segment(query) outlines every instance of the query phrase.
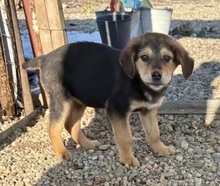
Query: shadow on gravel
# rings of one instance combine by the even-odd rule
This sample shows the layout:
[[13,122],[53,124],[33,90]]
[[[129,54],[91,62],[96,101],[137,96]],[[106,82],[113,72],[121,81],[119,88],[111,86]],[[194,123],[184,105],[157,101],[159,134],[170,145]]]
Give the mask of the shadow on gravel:
[[[213,128],[220,129],[220,87],[219,89],[220,81],[220,62],[218,61],[214,61],[210,62],[206,62],[202,64],[201,65],[195,72],[195,75],[197,72],[199,79],[200,77],[201,85],[203,86],[203,90],[204,90],[206,90],[202,93],[207,96],[205,97],[206,103],[206,107],[204,108],[206,112],[206,114],[204,117],[205,125]],[[196,89],[199,94],[202,90]],[[209,101],[212,100],[214,101]]]
[[[86,150],[78,146],[73,140],[70,135],[68,140],[64,142],[68,150],[72,153],[73,157],[72,161],[66,161],[64,160],[60,163],[46,171],[41,177],[36,184],[38,186],[46,185],[67,186],[81,186],[82,182],[84,186],[89,185],[94,186],[99,185],[105,182],[105,175],[109,173],[106,169],[106,165],[101,168],[99,159],[103,159],[107,157],[107,154],[111,154],[109,153],[112,152],[112,148],[115,144],[113,139],[113,135],[110,123],[109,122],[106,113],[104,109],[95,109],[95,114],[93,118],[89,123],[84,125],[83,119],[81,120],[83,127],[83,132],[89,140],[97,140],[102,143],[100,145],[105,145],[104,149],[100,150],[99,148],[94,149]],[[118,162],[118,157],[116,154],[114,160]],[[89,172],[94,165],[94,172]],[[98,171],[95,167],[99,167]],[[88,172],[84,171],[88,169]],[[53,151],[50,152],[53,153]]]
[[[207,126],[211,126],[215,127],[216,123],[220,118],[218,115],[220,114],[220,91],[219,87],[220,77],[220,62],[218,61],[211,61],[209,62],[205,62],[201,64],[198,68],[194,70],[192,76],[186,81],[181,74],[176,75],[173,77],[172,84],[172,88],[169,87],[167,91],[168,94],[175,94],[178,98],[180,100],[188,101],[192,100],[194,101],[198,101],[198,104],[195,104],[196,108],[197,107],[201,106],[200,111],[207,114],[204,117],[205,123]],[[220,128],[220,122],[218,125],[219,125]],[[195,114],[197,113],[193,113],[191,114]]]
[[171,27],[170,25],[171,30],[170,34],[174,36],[181,37],[189,36],[197,38],[206,38],[219,39],[220,37],[220,20],[201,20],[197,19],[199,20],[172,20],[171,23]]
[[[0,136],[4,136],[9,133],[8,132],[8,131],[12,131],[13,132],[2,141],[0,141],[0,151],[2,150],[9,145],[10,145],[22,135],[24,135],[27,131],[28,133],[29,128],[34,127],[37,122],[38,118],[40,115],[44,116],[45,114],[45,109],[39,108],[35,117],[28,120],[30,120],[27,125],[20,127],[18,126],[22,124],[23,125],[21,120],[20,120],[9,128],[1,133],[0,132]],[[17,125],[16,128],[14,125]]]

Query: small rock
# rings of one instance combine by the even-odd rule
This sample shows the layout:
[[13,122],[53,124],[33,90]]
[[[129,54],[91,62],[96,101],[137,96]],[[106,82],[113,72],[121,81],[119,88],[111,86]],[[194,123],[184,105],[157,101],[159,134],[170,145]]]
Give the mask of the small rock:
[[205,180],[210,181],[214,180],[216,176],[216,175],[210,172],[208,173],[204,176],[204,178]]
[[213,153],[212,156],[213,160],[215,163],[219,163],[220,161],[220,153]]
[[189,145],[186,141],[182,141],[181,143],[181,147],[182,149],[187,150],[189,146]]
[[104,151],[109,149],[111,146],[109,145],[101,145],[99,148],[99,149]]
[[185,175],[186,178],[191,179],[193,177],[192,174],[188,173]]
[[201,159],[203,156],[203,154],[196,154],[198,155],[193,155],[193,158],[196,159]]
[[123,170],[122,166],[119,166],[116,171],[117,172],[115,172],[117,176],[122,176],[124,173],[124,168]]
[[105,182],[104,185],[105,186],[110,186],[109,182]]
[[76,166],[78,170],[79,169],[82,169],[84,166],[85,165],[81,162],[77,162]]
[[204,164],[204,161],[200,160],[202,161],[199,161],[193,165],[195,168],[202,168]]
[[218,170],[216,166],[212,166],[211,169],[212,172],[215,173],[216,173],[217,169]]
[[163,173],[163,175],[165,178],[172,177],[174,175],[173,172],[165,172],[167,173]]
[[182,161],[183,159],[183,158],[182,154],[178,154],[176,157],[177,162],[178,161]]
[[98,159],[98,156],[92,156],[92,160],[94,160]]
[[190,155],[193,154],[194,150],[193,148],[189,148],[188,151],[188,152]]
[[130,180],[137,176],[137,171],[135,170],[133,170],[129,176],[129,180]]
[[100,161],[104,160],[104,156],[103,155],[99,155],[99,160],[102,160]]
[[174,120],[174,116],[173,115],[169,115],[168,118],[170,120]]
[[197,35],[198,34],[194,33],[190,36],[193,37],[197,37]]
[[16,182],[15,186],[24,186],[26,184],[22,181],[17,181],[19,182]]
[[69,8],[70,8],[69,5],[68,5],[64,3],[62,5],[64,9]]
[[90,154],[94,152],[94,149],[89,149],[88,151]]
[[106,132],[100,132],[101,136],[105,136],[106,134]]
[[114,151],[109,151],[108,155],[111,157],[115,156],[114,155]]
[[194,172],[193,175],[193,177],[199,178],[202,177],[202,174],[198,172]]
[[200,178],[196,178],[194,179],[195,181],[195,186],[201,186],[202,184],[202,179]]

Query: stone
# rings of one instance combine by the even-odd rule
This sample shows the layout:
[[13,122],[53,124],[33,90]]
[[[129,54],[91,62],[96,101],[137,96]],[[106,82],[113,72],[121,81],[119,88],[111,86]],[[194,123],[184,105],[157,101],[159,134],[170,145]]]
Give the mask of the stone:
[[183,140],[181,143],[181,148],[185,150],[187,150],[189,146],[189,144],[187,142]]
[[205,161],[201,160],[197,162],[193,165],[193,167],[198,168],[202,168],[204,164],[204,162]]
[[194,151],[194,149],[192,148],[188,148],[188,150],[187,150],[190,155],[192,155]]
[[138,174],[136,170],[133,170],[129,176],[129,180],[130,180],[137,176],[137,174]]
[[23,181],[19,181],[15,183],[15,186],[25,186],[25,183]]
[[220,161],[220,153],[213,153],[212,156],[213,160],[215,163],[219,163]]
[[92,160],[97,160],[98,158],[98,156],[92,156]]
[[182,154],[178,154],[177,156],[176,154],[176,160],[178,161],[182,161],[183,159],[183,158]]
[[105,157],[101,154],[102,155],[98,155],[100,156],[98,157],[100,161],[104,160]]
[[123,170],[122,166],[119,166],[115,172],[117,176],[123,176],[124,172],[124,168]]
[[195,181],[195,186],[202,186],[202,179],[200,178],[196,178],[194,179]]
[[105,186],[110,186],[109,182],[105,182],[104,185]]
[[103,150],[103,151],[107,150],[112,146],[108,145],[101,145],[100,147],[99,145],[99,150]]

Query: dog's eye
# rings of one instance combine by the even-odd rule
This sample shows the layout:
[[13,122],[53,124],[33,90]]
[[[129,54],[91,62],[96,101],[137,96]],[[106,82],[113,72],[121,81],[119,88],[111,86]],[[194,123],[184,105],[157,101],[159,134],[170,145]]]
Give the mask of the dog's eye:
[[163,59],[165,62],[169,62],[171,58],[170,56],[165,55],[163,58]]
[[142,61],[146,62],[149,61],[149,57],[146,55],[142,55],[144,56],[141,56]]

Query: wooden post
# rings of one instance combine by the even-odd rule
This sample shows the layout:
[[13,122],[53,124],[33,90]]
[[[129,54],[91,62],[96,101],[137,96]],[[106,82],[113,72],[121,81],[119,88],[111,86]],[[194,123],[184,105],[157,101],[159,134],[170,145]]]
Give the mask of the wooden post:
[[64,20],[62,8],[62,4],[61,4],[60,0],[34,0],[35,4],[36,18],[40,36],[42,48],[43,48],[43,53],[46,54],[59,47],[67,43],[67,39],[64,27]]
[[[24,10],[25,15],[27,24],[30,37],[32,47],[34,56],[37,57],[43,54],[43,51],[40,38],[37,22],[36,17],[35,7],[34,4],[34,0],[23,0],[23,4]],[[47,101],[45,92],[42,86],[41,87],[40,78],[40,72],[37,70],[38,77],[39,81],[39,85],[41,90],[42,100],[43,98],[43,103],[45,108],[48,108],[48,103]]]
[[10,16],[11,16],[13,28],[14,34],[15,44],[18,56],[18,60],[20,72],[21,82],[23,97],[24,106],[26,115],[30,114],[34,109],[31,95],[30,90],[28,78],[26,70],[22,69],[22,63],[25,61],[24,56],[22,44],[21,42],[20,31],[17,18],[15,5],[14,0],[7,0],[7,4],[8,3],[10,8],[9,11]]
[[[39,56],[43,54],[46,54],[59,47],[67,43],[66,33],[64,27],[64,19],[63,15],[62,6],[60,0],[23,0],[24,9],[26,17],[30,36],[33,50],[35,57]],[[48,104],[47,102],[45,92],[41,86],[41,91],[44,104],[44,107],[48,108]]]

